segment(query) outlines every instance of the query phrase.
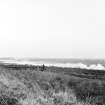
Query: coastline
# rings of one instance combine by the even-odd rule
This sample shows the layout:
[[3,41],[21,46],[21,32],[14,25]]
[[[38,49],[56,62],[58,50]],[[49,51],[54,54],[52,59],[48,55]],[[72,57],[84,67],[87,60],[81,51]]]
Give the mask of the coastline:
[[100,63],[101,59],[100,61],[90,61],[92,60],[86,62],[85,60],[77,60],[77,62],[75,58],[74,60],[72,59],[70,63],[70,60],[66,60],[66,59],[59,61],[59,58],[58,60],[54,59],[35,59],[37,60],[29,59],[31,60],[27,59],[29,60],[23,59],[25,60],[21,59],[1,59],[0,62],[3,63],[12,64],[23,65],[27,65],[40,66],[44,64],[46,66],[50,67],[54,66],[55,67],[70,68],[77,68],[91,70],[91,69],[94,70],[105,70],[105,66],[103,62],[103,65],[101,61]]

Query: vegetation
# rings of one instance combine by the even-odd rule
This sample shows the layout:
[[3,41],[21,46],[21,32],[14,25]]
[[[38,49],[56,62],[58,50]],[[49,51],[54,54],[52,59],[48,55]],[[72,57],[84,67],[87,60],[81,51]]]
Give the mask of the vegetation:
[[[42,67],[38,67],[30,65],[9,65],[1,64],[0,69],[0,105],[105,105],[105,83],[104,76],[100,71],[98,76],[98,71],[93,71],[90,72],[89,70],[85,71],[79,69],[78,68],[77,73],[75,69],[69,69],[69,70],[64,68],[48,67],[47,66],[43,72]],[[96,76],[97,75],[98,78],[95,78]],[[81,72],[81,76],[80,74]],[[88,73],[88,77],[87,75]]]

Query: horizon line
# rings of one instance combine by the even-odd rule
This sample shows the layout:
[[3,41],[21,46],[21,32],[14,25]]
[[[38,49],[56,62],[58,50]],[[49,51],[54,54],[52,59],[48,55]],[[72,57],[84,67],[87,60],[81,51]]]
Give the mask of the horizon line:
[[66,59],[64,60],[69,59],[67,60],[71,59],[72,61],[72,59],[77,60],[105,60],[105,58],[77,58],[79,57],[75,58],[75,57],[68,58],[64,57],[66,58],[61,57],[63,58],[59,57],[58,58],[56,57],[57,58],[53,57],[0,57],[0,59],[53,59],[51,60],[56,59],[62,59],[60,60]]

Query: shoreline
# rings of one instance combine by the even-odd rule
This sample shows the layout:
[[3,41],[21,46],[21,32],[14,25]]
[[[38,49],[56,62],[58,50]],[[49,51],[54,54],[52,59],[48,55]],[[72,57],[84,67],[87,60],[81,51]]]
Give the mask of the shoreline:
[[81,62],[75,63],[58,63],[50,62],[38,61],[34,62],[26,61],[17,61],[19,60],[15,61],[8,60],[6,61],[4,60],[3,62],[1,59],[0,63],[4,64],[13,65],[11,64],[16,65],[25,65],[38,66],[42,66],[43,64],[47,67],[54,67],[67,68],[74,68],[75,69],[76,68],[90,70],[105,70],[105,66],[104,66],[100,63],[87,65],[87,64]]
[[49,72],[51,72],[59,74],[63,74],[67,75],[72,76],[83,78],[90,79],[95,79],[104,80],[105,78],[105,70],[93,70],[91,69],[87,70],[89,69],[85,69],[81,68],[83,69],[79,68],[66,68],[62,67],[50,66],[45,66],[44,70],[43,67],[43,65],[35,65],[23,64],[25,65],[21,64],[16,64],[4,63],[0,63],[0,68],[6,69],[9,70],[16,70],[21,71],[21,70],[25,71],[23,70],[27,71],[31,71],[29,70],[34,71]]

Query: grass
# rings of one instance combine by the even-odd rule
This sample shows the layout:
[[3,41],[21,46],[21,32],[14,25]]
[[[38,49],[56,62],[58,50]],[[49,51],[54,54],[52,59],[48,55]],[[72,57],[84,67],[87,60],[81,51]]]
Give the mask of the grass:
[[[102,72],[100,77],[99,78],[87,78],[88,76],[83,75],[87,72],[90,76],[92,73],[92,77],[96,77],[95,76],[97,73],[97,71],[95,75],[95,71],[91,73],[88,73],[90,71],[89,70],[84,73],[80,74],[85,76],[79,76],[81,71],[83,70],[78,71],[70,72],[74,70],[72,69],[68,74],[68,70],[65,70],[65,68],[57,68],[53,67],[49,68],[49,66],[46,71],[42,72],[39,68],[39,71],[37,71],[37,67],[30,66],[26,65],[24,66],[16,65],[16,67],[13,65],[1,65],[0,68],[0,105],[105,105],[105,81],[102,76]],[[73,73],[77,75],[72,75]],[[54,70],[51,69],[53,68]]]

